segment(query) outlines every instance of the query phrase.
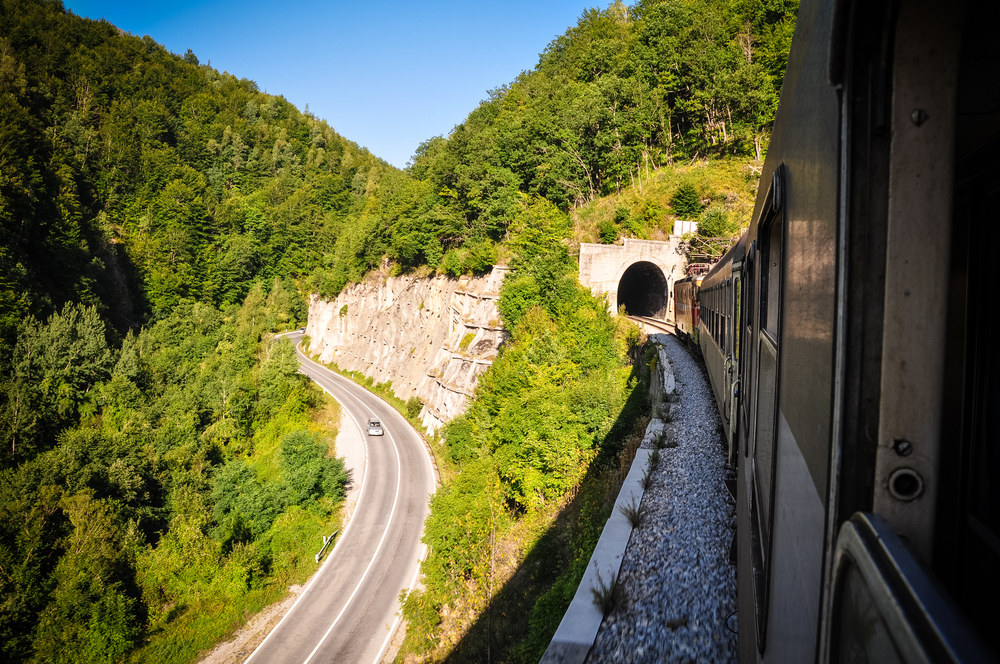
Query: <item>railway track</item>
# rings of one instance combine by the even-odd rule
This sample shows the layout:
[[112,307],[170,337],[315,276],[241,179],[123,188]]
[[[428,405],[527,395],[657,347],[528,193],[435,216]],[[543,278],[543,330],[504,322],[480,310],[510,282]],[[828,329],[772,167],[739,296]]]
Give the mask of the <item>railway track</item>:
[[657,332],[663,332],[671,334],[676,334],[674,324],[661,320],[649,317],[628,315],[629,319],[653,329]]

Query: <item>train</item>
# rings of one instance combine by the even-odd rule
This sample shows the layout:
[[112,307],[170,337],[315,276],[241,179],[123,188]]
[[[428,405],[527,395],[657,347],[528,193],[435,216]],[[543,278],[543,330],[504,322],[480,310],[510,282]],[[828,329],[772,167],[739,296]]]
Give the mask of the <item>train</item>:
[[1000,240],[1000,131],[1000,41],[991,33],[1000,22],[1000,4],[992,0],[935,3],[928,0],[802,0],[776,117],[748,230],[704,276],[676,282],[677,324],[700,348],[723,427],[721,437],[736,479],[738,644],[739,662],[996,662],[1000,644],[1000,355],[991,261]]

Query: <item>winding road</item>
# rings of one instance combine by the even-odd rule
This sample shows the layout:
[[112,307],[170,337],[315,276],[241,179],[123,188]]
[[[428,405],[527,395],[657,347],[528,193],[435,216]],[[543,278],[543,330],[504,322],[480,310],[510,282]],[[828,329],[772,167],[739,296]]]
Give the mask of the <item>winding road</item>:
[[[399,620],[399,594],[415,585],[424,547],[420,542],[429,499],[435,488],[434,472],[423,441],[404,418],[388,404],[354,383],[298,353],[301,371],[337,399],[366,441],[366,461],[359,495],[356,509],[320,568],[291,609],[247,660],[259,664],[355,663],[375,664],[382,659]],[[386,434],[381,437],[368,437],[365,425],[370,416],[381,420]],[[299,343],[300,333],[285,335],[294,343]]]

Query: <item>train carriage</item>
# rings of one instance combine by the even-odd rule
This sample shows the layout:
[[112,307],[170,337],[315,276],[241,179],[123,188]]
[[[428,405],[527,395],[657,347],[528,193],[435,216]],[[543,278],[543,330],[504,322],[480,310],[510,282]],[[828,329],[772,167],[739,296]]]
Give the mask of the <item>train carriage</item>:
[[736,448],[736,434],[738,427],[736,407],[739,390],[739,374],[738,369],[741,353],[739,320],[741,315],[742,267],[746,249],[744,237],[725,254],[705,276],[698,290],[698,297],[701,304],[700,310],[701,332],[699,336],[699,347],[705,361],[711,387],[718,406],[728,452],[728,461],[733,468],[737,465]]
[[690,339],[697,345],[698,341],[700,319],[700,304],[698,295],[701,282],[701,276],[689,276],[675,282],[674,286],[675,320],[677,334],[683,338]]
[[1000,3],[978,0],[965,3],[802,0],[783,90],[749,231],[687,299],[701,302],[700,343],[731,446],[731,461],[737,472],[739,648],[740,662],[993,662],[1000,647],[1000,482],[1000,354],[994,350],[996,308],[988,269],[1000,233],[997,152],[1000,140],[1000,42],[991,33],[1000,22]]

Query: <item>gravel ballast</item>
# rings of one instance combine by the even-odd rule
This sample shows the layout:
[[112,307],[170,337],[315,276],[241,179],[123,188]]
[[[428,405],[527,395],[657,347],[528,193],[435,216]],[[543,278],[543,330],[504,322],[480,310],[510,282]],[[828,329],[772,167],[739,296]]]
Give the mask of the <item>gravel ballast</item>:
[[[729,562],[729,551],[735,529],[735,505],[724,486],[727,470],[721,439],[719,418],[709,384],[697,363],[674,336],[657,335],[666,356],[671,362],[679,398],[671,404],[672,420],[667,426],[667,437],[678,445],[662,449],[651,487],[645,491],[642,502],[646,518],[632,533],[621,564],[620,579],[625,589],[625,600],[605,617],[586,661],[591,664],[663,662],[676,663],[737,662],[736,569]],[[642,447],[653,446],[648,436]]]

